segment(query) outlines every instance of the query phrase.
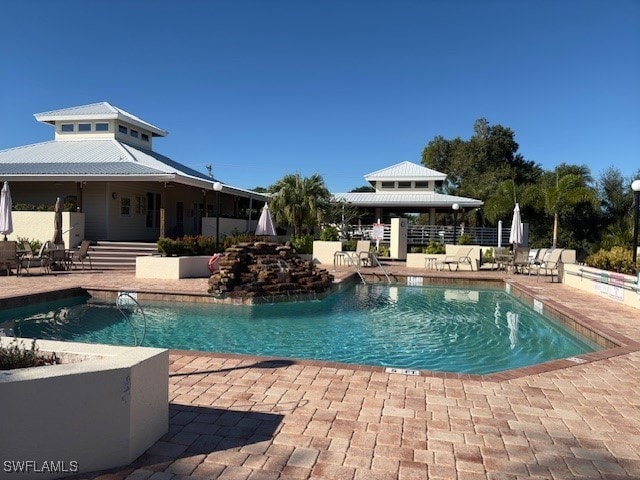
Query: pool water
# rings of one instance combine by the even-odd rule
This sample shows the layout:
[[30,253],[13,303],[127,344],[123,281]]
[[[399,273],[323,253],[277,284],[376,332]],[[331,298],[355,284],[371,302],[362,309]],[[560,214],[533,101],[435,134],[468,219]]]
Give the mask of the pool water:
[[[538,313],[514,297],[501,290],[367,285],[355,285],[321,300],[244,306],[186,303],[143,303],[147,324],[144,346],[331,361],[407,369],[486,374],[573,356],[598,350],[595,344]],[[133,345],[132,324],[140,337],[142,333],[143,315],[132,308],[128,315],[132,323],[125,320],[113,303],[107,304],[85,299],[73,299],[0,312],[0,329],[11,330],[16,336],[123,345]]]

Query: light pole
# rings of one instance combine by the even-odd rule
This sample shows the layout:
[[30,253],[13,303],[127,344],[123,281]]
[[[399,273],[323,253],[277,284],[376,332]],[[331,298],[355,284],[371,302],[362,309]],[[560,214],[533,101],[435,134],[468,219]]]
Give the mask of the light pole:
[[453,239],[453,244],[456,245],[457,237],[457,214],[459,209],[459,205],[456,203],[452,204],[452,208],[454,212],[454,218]]
[[220,193],[223,187],[220,182],[216,182],[213,184],[213,188],[216,193],[216,207],[217,211],[216,216],[216,253],[219,249],[219,227],[220,223],[219,223],[221,207],[220,204]]
[[639,219],[640,211],[640,178],[632,182],[631,187],[634,193],[634,222],[632,254],[632,263],[634,270],[637,274],[637,260],[638,238]]

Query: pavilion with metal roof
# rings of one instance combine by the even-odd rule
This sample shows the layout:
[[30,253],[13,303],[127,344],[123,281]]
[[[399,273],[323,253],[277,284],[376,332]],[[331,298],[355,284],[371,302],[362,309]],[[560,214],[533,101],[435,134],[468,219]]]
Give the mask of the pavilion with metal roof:
[[451,213],[455,203],[462,210],[468,210],[481,207],[484,202],[476,199],[439,193],[435,190],[446,180],[446,174],[422,166],[408,161],[404,161],[368,174],[364,177],[374,190],[373,192],[361,192],[339,193],[333,194],[334,200],[348,203],[364,210],[375,219],[382,219],[390,215],[406,213],[429,213],[430,223],[434,225],[436,213],[443,212]]

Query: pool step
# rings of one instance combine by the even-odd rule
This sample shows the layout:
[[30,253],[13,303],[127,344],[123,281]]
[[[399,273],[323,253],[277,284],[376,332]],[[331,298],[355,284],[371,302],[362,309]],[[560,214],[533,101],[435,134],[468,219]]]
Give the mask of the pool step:
[[99,241],[96,245],[92,245],[89,250],[92,263],[94,269],[109,270],[135,270],[136,257],[141,256],[157,254],[157,244],[145,242],[115,242]]

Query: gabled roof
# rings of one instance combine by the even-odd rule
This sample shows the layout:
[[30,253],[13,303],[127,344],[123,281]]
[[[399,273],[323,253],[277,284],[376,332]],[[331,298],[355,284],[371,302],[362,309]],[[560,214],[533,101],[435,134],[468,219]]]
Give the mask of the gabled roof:
[[37,120],[43,123],[53,124],[58,121],[106,120],[115,119],[131,124],[135,125],[151,132],[153,136],[165,137],[168,132],[134,115],[107,102],[97,103],[39,113],[33,115]]
[[[60,181],[166,181],[212,190],[215,179],[151,150],[143,149],[112,138],[84,140],[58,140],[39,143],[0,151],[0,178],[9,181],[38,181],[54,179]],[[240,194],[242,196],[265,200],[268,196],[251,191],[223,184],[223,192]]]
[[396,180],[401,181],[420,180],[425,181],[427,180],[442,181],[446,180],[446,174],[422,166],[408,161],[405,161],[365,175],[365,179],[372,184],[376,181],[391,181]]
[[484,204],[481,200],[453,195],[449,195],[433,192],[410,192],[404,193],[391,192],[387,193],[375,192],[353,192],[349,193],[339,193],[333,194],[333,199],[337,201],[343,201],[359,207],[393,207],[406,209],[415,208],[422,210],[426,208],[450,208],[454,203],[458,203],[461,208],[475,208],[480,207]]

